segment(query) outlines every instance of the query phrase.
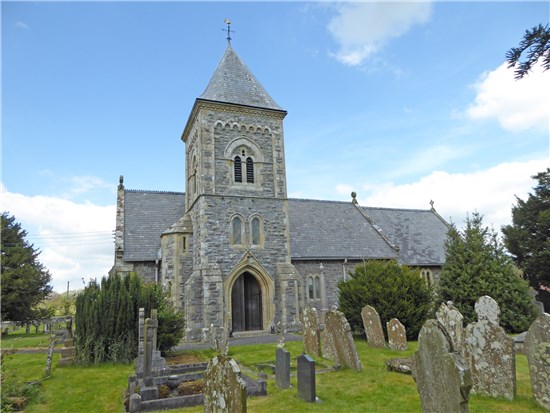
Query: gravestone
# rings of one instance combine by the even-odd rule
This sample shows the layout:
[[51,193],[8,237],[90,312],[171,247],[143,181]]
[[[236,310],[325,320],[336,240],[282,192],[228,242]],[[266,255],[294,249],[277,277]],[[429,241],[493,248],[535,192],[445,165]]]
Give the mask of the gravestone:
[[129,413],[137,413],[141,412],[141,397],[140,395],[136,393],[132,393],[129,398],[129,405],[128,409]]
[[331,310],[326,313],[325,320],[326,327],[325,327],[328,340],[333,347],[335,360],[337,366],[346,366],[356,370],[361,370],[362,366],[357,353],[350,326],[344,314],[337,310]]
[[499,326],[499,319],[500,309],[495,300],[488,296],[482,296],[476,301],[475,305],[478,321],[470,324],[466,327],[464,341],[464,353],[470,369],[472,378],[472,392],[495,397],[503,397],[509,400],[514,400],[516,392],[515,361],[514,340],[506,334],[503,328]]
[[152,370],[157,376],[159,372],[161,372],[167,369],[166,361],[161,355],[161,353],[158,349],[157,339],[158,325],[158,309],[151,309],[151,321],[148,328],[152,329]]
[[145,311],[144,307],[139,309],[138,332],[138,354],[135,360],[136,374],[141,378],[143,374],[144,358],[144,331],[145,315]]
[[228,356],[218,355],[211,359],[208,365],[205,375],[206,387],[204,397],[204,412],[207,413],[245,413],[247,410],[247,392],[245,382],[241,376],[241,372],[236,362]]
[[397,318],[393,318],[388,322],[386,323],[387,329],[389,346],[391,350],[398,351],[404,351],[408,349],[408,345],[406,336],[406,332],[405,328],[401,322]]
[[362,309],[361,314],[366,335],[368,343],[370,347],[381,348],[385,348],[385,340],[379,315],[373,307],[367,305]]
[[545,409],[550,410],[550,314],[542,314],[537,317],[530,327],[527,333],[524,345],[524,351],[527,355],[529,367],[533,397],[537,403]]
[[153,342],[153,327],[154,321],[150,318],[145,319],[144,332],[145,335],[144,340],[144,356],[143,375],[144,379],[152,377],[152,367],[153,349],[154,351]]
[[536,307],[537,311],[537,315],[544,314],[545,312],[544,303],[540,301],[537,300],[537,296],[540,294],[532,287],[529,287],[528,294],[530,296],[532,304]]
[[278,348],[276,351],[276,380],[278,387],[285,389],[290,387],[290,353],[286,350],[282,348]]
[[72,330],[72,317],[66,317],[66,334],[63,347],[61,350],[61,357],[58,361],[58,366],[62,366],[69,365],[73,364],[74,360],[74,342]]
[[445,329],[451,340],[453,350],[463,355],[464,337],[464,333],[463,316],[457,308],[453,305],[452,301],[447,301],[446,303],[442,303],[436,312],[436,319]]
[[297,358],[297,378],[298,396],[307,402],[316,402],[316,391],[315,368],[315,362],[309,355],[303,354]]
[[302,315],[302,323],[304,338],[304,352],[310,354],[320,355],[320,333],[318,320],[317,316],[317,312],[316,308],[310,306],[306,306],[303,310]]
[[143,378],[140,390],[141,400],[144,401],[152,400],[158,398],[158,388],[154,384],[152,372],[153,364],[153,342],[154,344],[153,336],[156,331],[157,324],[156,319],[146,318],[144,326],[144,350],[143,373]]
[[220,354],[224,355],[228,355],[229,339],[231,321],[229,317],[226,317],[224,323],[224,327],[217,327],[211,324],[210,331],[210,342],[211,348]]
[[451,342],[446,332],[436,320],[427,320],[422,327],[418,339],[418,349],[415,355],[415,379],[422,406],[422,412],[427,413],[439,412],[454,413],[467,413],[469,393],[471,386],[471,379],[470,372],[460,354],[453,351]]
[[[326,359],[336,361],[336,355],[332,335],[328,334],[328,330],[326,329],[326,325],[322,325],[320,329],[320,335],[321,349],[322,357]],[[325,316],[326,318],[326,313]]]

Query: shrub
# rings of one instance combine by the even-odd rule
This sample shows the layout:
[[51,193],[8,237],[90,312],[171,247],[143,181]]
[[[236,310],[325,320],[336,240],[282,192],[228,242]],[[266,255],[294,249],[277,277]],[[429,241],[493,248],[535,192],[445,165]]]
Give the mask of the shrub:
[[77,297],[75,321],[76,329],[74,340],[76,360],[81,363],[93,363],[112,362],[131,363],[137,355],[139,327],[139,308],[145,308],[146,317],[152,308],[158,309],[159,330],[157,332],[157,342],[160,350],[165,351],[173,347],[183,337],[183,315],[175,310],[168,301],[160,285],[156,284],[145,284],[137,274],[128,274],[124,276],[114,274],[101,280],[101,285],[92,280]]
[[416,339],[423,323],[428,317],[433,308],[433,294],[432,290],[421,277],[419,271],[400,264],[396,261],[369,260],[357,266],[354,272],[350,273],[351,279],[338,283],[340,309],[346,316],[352,328],[357,331],[363,330],[361,311],[366,304],[375,308],[379,314],[383,327],[391,318],[398,318],[405,327],[409,339]]

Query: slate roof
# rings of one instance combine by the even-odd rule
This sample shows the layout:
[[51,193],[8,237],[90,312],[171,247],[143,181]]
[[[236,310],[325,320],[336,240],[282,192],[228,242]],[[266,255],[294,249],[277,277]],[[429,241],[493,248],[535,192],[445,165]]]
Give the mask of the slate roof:
[[397,258],[397,253],[357,209],[352,203],[328,201],[289,199],[289,221],[291,241],[291,259],[311,259],[352,258],[356,259],[377,258]]
[[243,62],[232,48],[229,43],[227,48],[212,77],[206,89],[198,99],[264,108],[283,111],[283,110],[271,97],[261,84]]
[[124,244],[123,261],[153,261],[158,259],[158,252],[160,248],[160,237],[163,232],[184,215],[185,193],[171,192],[124,190],[124,211],[125,215],[124,230]]
[[[373,222],[372,224],[351,202],[295,199],[289,199],[289,221],[291,244],[291,256],[293,260],[365,259],[374,258],[383,259],[398,258],[403,264],[422,266],[444,264],[444,243],[448,229],[447,225],[434,211],[424,210],[359,207]],[[185,194],[176,192],[164,192],[125,190],[125,223],[123,260],[128,261],[155,261],[160,247],[160,236],[180,220],[184,213]],[[399,246],[399,256],[396,250],[392,245]]]
[[440,266],[444,264],[445,260],[444,244],[447,237],[448,225],[435,211],[431,210],[398,209],[366,207],[362,207],[363,211],[370,217],[374,224],[380,227],[389,240],[400,248],[399,255],[400,261],[409,265],[427,266],[431,265]]

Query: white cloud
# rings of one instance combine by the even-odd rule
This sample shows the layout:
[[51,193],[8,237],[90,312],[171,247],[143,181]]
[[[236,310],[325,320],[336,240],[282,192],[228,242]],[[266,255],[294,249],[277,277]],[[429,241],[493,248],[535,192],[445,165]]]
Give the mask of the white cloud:
[[89,192],[93,190],[100,189],[106,189],[113,190],[113,184],[105,182],[104,180],[98,177],[92,176],[74,176],[69,179],[71,184],[70,193],[73,194],[80,194]]
[[358,65],[385,46],[390,39],[401,36],[409,30],[413,25],[427,22],[431,14],[431,2],[362,2],[360,3],[345,3],[337,5],[338,15],[329,22],[328,29],[338,43],[340,48],[334,55],[340,62],[349,65]]
[[15,24],[15,26],[21,29],[25,30],[29,30],[30,28],[27,24],[21,21],[17,21]]
[[101,206],[90,203],[78,203],[60,198],[48,196],[30,196],[9,192],[2,185],[2,210],[14,216],[28,233],[27,240],[42,252],[38,259],[51,272],[54,291],[64,291],[69,280],[71,289],[82,288],[82,278],[99,278],[106,275],[113,264],[114,256],[114,246],[112,232],[115,227],[116,205]]
[[533,71],[527,76],[520,80],[514,80],[514,69],[507,68],[507,64],[503,63],[497,69],[484,73],[473,87],[476,91],[475,101],[467,108],[466,113],[471,119],[479,120],[486,119],[496,119],[503,129],[514,132],[532,129],[545,131],[549,130],[550,112],[550,73],[544,73],[540,64],[536,65]]
[[393,169],[390,173],[394,176],[398,176],[409,175],[413,173],[420,173],[428,171],[432,171],[452,160],[462,157],[469,152],[470,149],[464,145],[460,147],[454,147],[447,145],[440,144],[432,147],[424,148],[417,152],[412,152],[407,159],[403,160],[399,167]]
[[[523,162],[503,163],[489,169],[470,173],[449,173],[441,171],[436,171],[411,184],[395,185],[389,183],[373,187],[370,183],[360,189],[369,192],[365,193],[358,192],[358,201],[364,206],[429,209],[431,199],[435,202],[434,206],[440,215],[447,220],[451,220],[459,226],[463,224],[467,214],[476,211],[484,215],[484,223],[488,226],[493,225],[496,230],[500,230],[501,225],[511,224],[511,207],[516,204],[515,196],[525,199],[536,183],[531,177],[537,173],[545,170],[548,165],[548,158]],[[342,190],[342,194],[349,196],[349,186],[343,185],[338,188]]]

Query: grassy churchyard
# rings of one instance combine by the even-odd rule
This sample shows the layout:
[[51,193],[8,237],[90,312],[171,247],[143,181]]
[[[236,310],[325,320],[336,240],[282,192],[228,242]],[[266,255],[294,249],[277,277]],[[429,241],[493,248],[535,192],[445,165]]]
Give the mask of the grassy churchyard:
[[[365,339],[356,338],[356,347],[364,368],[361,372],[345,369],[338,371],[332,370],[330,361],[315,356],[317,373],[316,382],[317,394],[322,403],[308,404],[297,397],[296,376],[291,377],[292,389],[279,390],[271,373],[268,377],[268,396],[248,399],[248,411],[256,413],[321,412],[388,412],[421,412],[421,406],[415,383],[411,376],[387,371],[384,363],[386,359],[411,355],[416,350],[417,342],[409,343],[409,351],[401,352],[369,348]],[[51,378],[43,379],[47,354],[18,354],[7,355],[4,359],[4,370],[7,375],[15,375],[22,381],[41,380],[41,388],[24,411],[28,413],[41,412],[62,413],[123,412],[123,393],[134,366],[128,365],[107,364],[98,366],[82,366],[56,367],[60,354],[54,354]],[[532,399],[527,361],[525,355],[517,355],[517,398],[511,402],[504,399],[496,399],[474,395],[470,397],[469,409],[471,413],[543,412]],[[257,364],[275,363],[276,344],[229,347],[229,355],[238,361],[244,372],[257,379]],[[11,334],[2,340],[2,350],[30,347],[46,349],[48,344],[48,334],[27,334]],[[213,350],[190,351],[177,354],[193,361],[208,361],[214,354]],[[303,347],[302,342],[287,342],[286,347],[291,354],[292,373],[296,372],[296,357],[301,354]],[[177,410],[191,413],[203,411],[203,406]]]

